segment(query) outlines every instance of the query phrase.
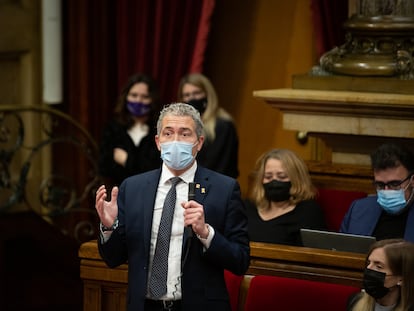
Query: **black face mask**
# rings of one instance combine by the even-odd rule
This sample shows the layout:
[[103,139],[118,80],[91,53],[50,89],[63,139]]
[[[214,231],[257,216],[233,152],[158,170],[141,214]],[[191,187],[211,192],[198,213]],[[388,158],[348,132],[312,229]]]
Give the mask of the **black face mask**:
[[195,109],[199,111],[199,112],[201,116],[205,111],[207,106],[207,99],[208,98],[204,97],[200,99],[192,99],[186,103],[194,107]]
[[364,271],[363,282],[363,286],[365,290],[365,292],[371,296],[376,299],[379,299],[383,297],[389,292],[389,288],[384,287],[384,283],[386,275],[385,273],[380,272],[370,269],[366,268]]
[[275,180],[271,180],[273,181],[263,184],[263,185],[265,193],[265,197],[270,201],[277,202],[285,201],[289,199],[291,195],[290,194],[291,182],[283,182]]

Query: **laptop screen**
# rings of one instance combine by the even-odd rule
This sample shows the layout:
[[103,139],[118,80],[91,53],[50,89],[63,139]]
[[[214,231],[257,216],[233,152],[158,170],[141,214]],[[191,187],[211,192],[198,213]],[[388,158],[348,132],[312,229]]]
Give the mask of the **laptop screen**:
[[307,229],[300,229],[303,246],[307,247],[324,249],[367,254],[369,250],[372,243],[376,241],[375,237],[369,236],[358,235],[341,233],[336,232],[315,230]]

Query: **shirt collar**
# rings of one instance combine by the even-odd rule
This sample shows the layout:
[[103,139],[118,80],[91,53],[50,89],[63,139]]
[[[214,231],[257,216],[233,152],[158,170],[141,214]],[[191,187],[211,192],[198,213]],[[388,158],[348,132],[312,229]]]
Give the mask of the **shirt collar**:
[[[184,173],[179,176],[184,182],[188,184],[190,182],[194,181],[195,173],[197,169],[197,161],[194,161],[190,168],[185,171]],[[168,168],[164,162],[162,165],[162,171],[160,179],[160,184],[164,184],[173,177],[175,177],[172,173]]]

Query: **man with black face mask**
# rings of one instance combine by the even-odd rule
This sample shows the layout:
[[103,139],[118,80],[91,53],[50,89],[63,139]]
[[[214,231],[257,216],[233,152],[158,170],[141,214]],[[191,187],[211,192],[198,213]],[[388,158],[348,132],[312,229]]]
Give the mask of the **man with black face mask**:
[[377,196],[369,196],[365,198],[354,201],[344,218],[339,231],[345,233],[374,236],[378,240],[390,238],[403,238],[414,243],[414,226],[409,224],[414,224],[414,192],[413,188],[414,182],[414,156],[411,151],[401,146],[394,144],[384,144],[372,153],[371,157],[374,179],[373,184],[377,192]]
[[392,311],[396,310],[403,311],[410,311],[414,309],[414,294],[413,290],[414,282],[414,244],[400,239],[388,239],[375,242],[367,256],[367,265],[364,271],[363,282],[363,291],[355,296],[351,297],[348,304],[347,311]]

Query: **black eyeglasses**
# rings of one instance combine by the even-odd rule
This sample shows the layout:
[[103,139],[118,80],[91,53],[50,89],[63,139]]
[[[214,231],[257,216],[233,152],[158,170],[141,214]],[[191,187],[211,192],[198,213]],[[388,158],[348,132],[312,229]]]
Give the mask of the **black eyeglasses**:
[[391,190],[397,190],[401,189],[401,185],[406,181],[411,178],[412,174],[410,174],[403,180],[399,180],[391,181],[386,183],[378,181],[374,181],[373,183],[374,187],[378,190],[384,190],[386,187]]

